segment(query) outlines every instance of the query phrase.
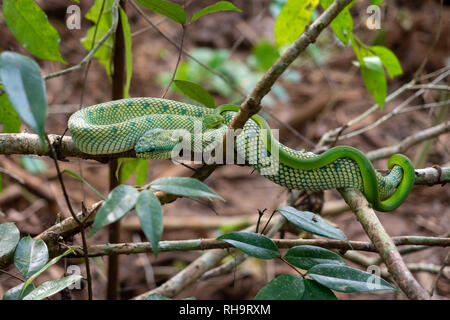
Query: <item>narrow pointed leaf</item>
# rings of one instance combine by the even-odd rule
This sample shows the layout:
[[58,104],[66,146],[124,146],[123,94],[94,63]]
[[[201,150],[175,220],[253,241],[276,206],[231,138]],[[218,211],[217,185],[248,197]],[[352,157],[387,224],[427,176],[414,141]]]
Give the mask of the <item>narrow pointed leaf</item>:
[[192,99],[196,101],[209,108],[216,108],[215,103],[213,98],[208,91],[199,85],[195,83],[189,81],[183,80],[174,80],[175,86],[186,95]]
[[197,179],[185,177],[164,177],[156,180],[151,183],[151,188],[155,190],[163,191],[169,193],[187,197],[212,197],[221,199],[222,201],[226,201],[206,185]]
[[219,2],[204,8],[194,13],[191,19],[191,22],[193,22],[205,15],[216,12],[225,11],[236,11],[241,12],[243,11],[235,6],[235,5],[228,1],[219,1]]
[[126,185],[120,185],[111,191],[108,197],[99,209],[96,215],[93,225],[92,229],[89,234],[89,238],[92,235],[101,228],[114,222],[120,219],[133,208],[136,202],[139,192],[133,187]]
[[263,235],[255,233],[249,232],[233,232],[221,236],[217,238],[217,239],[228,243],[232,245],[247,254],[254,257],[261,259],[272,259],[280,256],[280,252],[274,242],[269,238]]
[[304,279],[300,276],[289,274],[282,274],[274,279],[262,288],[257,294],[254,299],[257,300],[299,300],[303,297],[305,288]]
[[293,207],[285,206],[287,207],[280,208],[279,211],[287,220],[295,226],[305,231],[309,232],[326,237],[334,239],[338,239],[348,241],[348,240],[342,231],[334,227],[329,224],[322,218],[320,216],[308,211],[299,211]]
[[161,238],[163,231],[163,219],[162,208],[161,204],[159,200],[150,190],[145,190],[140,193],[136,203],[136,209],[141,225],[143,231],[147,239],[151,242],[153,251],[156,259],[158,251],[158,244]]
[[396,288],[386,281],[378,276],[364,271],[346,266],[344,266],[333,264],[323,264],[312,267],[306,274],[316,281],[328,288],[336,291],[349,293],[352,292],[361,292],[383,290],[397,290]]
[[82,177],[76,173],[67,169],[62,172],[67,174],[84,183],[94,192],[102,199],[105,200],[107,199],[97,190],[91,185]]
[[41,300],[53,295],[57,293],[67,287],[71,285],[82,278],[80,275],[71,275],[57,280],[53,280],[45,282],[25,296],[24,296],[23,300]]
[[302,269],[307,270],[314,266],[318,264],[334,264],[345,265],[345,261],[337,254],[334,252],[320,247],[307,245],[303,245],[299,246],[296,246],[290,249],[283,258],[293,265]]
[[21,239],[15,251],[14,258],[14,264],[24,277],[28,278],[38,271],[47,263],[48,259],[48,251],[47,246],[42,239],[36,240],[28,236]]
[[129,22],[127,16],[125,12],[122,8],[119,8],[119,11],[121,19],[123,36],[124,36],[124,42],[126,59],[126,72],[125,83],[123,93],[123,98],[129,98],[129,90],[131,82],[132,72],[132,43],[131,32]]

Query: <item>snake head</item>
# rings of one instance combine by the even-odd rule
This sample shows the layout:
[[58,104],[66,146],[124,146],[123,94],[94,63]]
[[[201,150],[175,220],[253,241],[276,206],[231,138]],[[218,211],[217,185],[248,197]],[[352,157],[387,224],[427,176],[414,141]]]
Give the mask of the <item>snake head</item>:
[[157,128],[147,131],[140,137],[135,146],[136,154],[138,158],[153,159],[169,159],[171,156],[171,152],[180,141],[181,140],[179,136],[173,136],[173,130],[166,130]]
[[205,128],[209,129],[218,127],[218,126],[224,122],[224,117],[219,113],[215,113],[207,115],[206,115],[203,120]]

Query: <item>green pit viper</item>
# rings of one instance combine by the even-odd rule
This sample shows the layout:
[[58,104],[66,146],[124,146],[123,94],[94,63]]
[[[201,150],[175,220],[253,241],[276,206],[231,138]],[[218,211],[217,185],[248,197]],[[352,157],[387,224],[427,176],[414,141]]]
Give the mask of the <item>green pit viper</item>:
[[[267,122],[260,115],[253,115],[246,123],[241,134],[236,137],[236,149],[246,162],[261,172],[266,169],[265,177],[282,186],[292,189],[317,191],[338,188],[355,188],[363,192],[368,201],[377,211],[391,211],[403,203],[413,186],[415,177],[414,168],[410,160],[405,155],[395,154],[389,159],[388,166],[391,171],[388,176],[383,176],[376,171],[368,158],[358,149],[348,146],[340,146],[334,147],[318,155],[303,150],[297,151],[284,146],[275,139]],[[88,107],[75,112],[68,121],[68,126],[75,144],[82,152],[94,155],[119,153],[134,149],[138,158],[149,159],[167,159],[171,157],[171,152],[180,142],[180,136],[174,138],[173,133],[180,129],[194,133],[196,123],[201,125],[202,138],[200,144],[194,142],[198,135],[193,134],[191,140],[195,152],[216,146],[239,107],[227,105],[212,109],[159,98],[131,98],[108,102]],[[272,158],[269,150],[276,151]]]

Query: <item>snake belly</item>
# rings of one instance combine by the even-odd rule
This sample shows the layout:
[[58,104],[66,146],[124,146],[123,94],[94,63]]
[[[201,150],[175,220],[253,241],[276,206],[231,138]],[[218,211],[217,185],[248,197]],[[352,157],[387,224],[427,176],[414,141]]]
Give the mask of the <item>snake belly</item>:
[[[248,120],[241,133],[236,139],[237,154],[267,178],[280,185],[292,189],[316,191],[339,188],[354,188],[361,191],[376,210],[383,211],[391,211],[398,207],[408,195],[414,182],[414,169],[409,159],[402,155],[395,155],[390,158],[388,165],[391,170],[389,175],[383,176],[376,171],[364,154],[355,148],[344,146],[335,147],[319,155],[302,150],[297,151],[281,144],[273,137],[267,123],[262,117],[255,115]],[[140,137],[150,130],[157,128],[170,130],[185,129],[192,131],[192,119],[202,119],[206,116],[219,112],[224,116],[224,126],[216,130],[224,131],[224,127],[229,124],[235,113],[239,108],[235,106],[227,106],[211,109],[159,98],[132,98],[108,102],[88,107],[74,113],[69,119],[68,126],[75,144],[82,152],[95,155],[120,153],[133,149]],[[274,149],[278,155],[272,156]]]

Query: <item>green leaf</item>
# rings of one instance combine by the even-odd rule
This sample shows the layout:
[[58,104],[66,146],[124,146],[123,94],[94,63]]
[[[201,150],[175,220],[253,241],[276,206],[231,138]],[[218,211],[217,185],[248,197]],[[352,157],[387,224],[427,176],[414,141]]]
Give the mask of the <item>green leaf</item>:
[[24,296],[23,300],[41,300],[46,298],[52,295],[57,293],[67,287],[71,285],[82,278],[81,275],[71,275],[57,280],[53,280],[45,282],[25,296]]
[[89,238],[90,237],[101,228],[114,222],[120,219],[133,208],[135,204],[138,197],[139,193],[135,188],[127,185],[119,185],[111,191],[108,197],[99,209],[96,215],[93,225],[92,229],[89,234]]
[[2,94],[0,97],[0,121],[3,125],[3,133],[16,133],[20,131],[21,122],[20,117],[11,104],[8,98],[7,94]]
[[345,265],[344,261],[339,255],[334,252],[320,247],[307,245],[303,245],[301,246],[297,246],[290,249],[283,258],[293,265],[302,269],[307,270],[314,266],[318,264],[334,264]]
[[156,13],[163,15],[172,20],[183,25],[186,21],[186,13],[184,9],[179,5],[175,3],[167,1],[159,0],[137,0],[137,2],[146,8]]
[[288,0],[282,9],[276,20],[274,29],[275,41],[278,47],[294,42],[303,32],[305,28],[310,22],[312,15],[312,13],[318,4],[319,0]]
[[192,99],[196,101],[209,108],[215,108],[216,106],[213,97],[209,93],[209,92],[199,85],[195,83],[189,81],[181,80],[174,80],[175,86],[186,95]]
[[151,242],[153,251],[156,259],[158,252],[158,244],[161,238],[163,231],[163,217],[162,208],[161,204],[159,200],[150,190],[145,190],[140,193],[136,203],[136,209],[141,225],[143,231],[147,239]]
[[263,40],[253,47],[252,54],[249,59],[250,64],[251,64],[256,68],[262,71],[267,71],[280,56],[279,52],[278,52],[277,48],[267,41]]
[[44,140],[45,128],[44,128],[48,105],[47,104],[45,84],[43,79],[40,74],[40,69],[36,62],[30,58],[13,52],[5,51],[0,54],[0,78],[10,101],[14,108],[23,120],[40,136],[42,142]]
[[236,11],[241,12],[243,11],[235,6],[235,5],[228,1],[219,1],[219,2],[204,8],[194,13],[191,19],[191,22],[193,22],[205,15],[216,12],[225,11]]
[[38,174],[44,172],[47,168],[45,162],[38,158],[37,157],[22,155],[20,158],[21,165],[28,171],[33,174]]
[[362,75],[366,87],[371,94],[374,100],[380,107],[380,109],[384,109],[383,108],[387,94],[387,83],[385,75],[381,61],[379,57],[375,56],[367,56],[362,58],[364,63],[361,67]]
[[285,206],[287,207],[280,208],[279,211],[287,220],[295,226],[305,231],[315,234],[334,239],[338,239],[348,241],[348,240],[342,231],[334,227],[329,224],[322,218],[320,216],[308,211],[299,211],[293,207]]
[[304,282],[305,286],[304,294],[301,300],[337,300],[337,298],[333,292],[331,290],[317,282],[313,280],[307,279],[306,278]]
[[20,297],[24,297],[26,294],[28,287],[28,286],[32,285],[32,281],[33,281],[41,274],[51,266],[55,264],[63,257],[71,253],[80,248],[81,247],[75,247],[65,251],[64,253],[54,258],[47,263],[30,277],[24,284],[24,286],[22,289],[23,292],[20,295]]
[[390,78],[394,78],[394,77],[402,74],[403,72],[401,65],[398,59],[394,53],[390,50],[387,48],[383,46],[371,46],[369,50],[376,54],[375,55],[379,57],[388,74]]
[[330,289],[345,293],[383,290],[397,290],[397,289],[380,277],[351,267],[332,264],[320,264],[311,268],[307,273],[311,278]]
[[225,201],[221,196],[217,194],[205,184],[198,180],[193,178],[183,177],[164,177],[156,180],[151,183],[151,188],[155,190],[163,191],[167,193],[174,194],[187,197],[209,197],[217,198],[223,201]]
[[[93,26],[89,28],[84,38],[81,39],[82,45],[89,51],[100,41],[110,28],[112,24],[113,15],[112,13],[114,0],[95,0],[95,2],[86,14],[85,18],[93,22]],[[111,79],[112,72],[111,67],[112,63],[111,62],[113,54],[114,39],[110,36],[100,47],[95,53],[94,55],[105,68],[107,74]],[[104,1],[104,7],[102,12],[101,9]],[[95,33],[95,40],[93,43],[94,37]]]
[[66,173],[71,176],[81,181],[87,185],[90,189],[98,195],[101,199],[106,200],[106,198],[97,190],[91,185],[82,177],[76,173],[69,170],[63,170],[63,173]]
[[282,274],[271,281],[262,288],[257,294],[254,299],[257,300],[301,300],[305,290],[305,286],[303,277],[295,275],[289,274]]
[[13,253],[20,239],[20,233],[16,225],[12,222],[8,222],[0,224],[0,261],[4,261],[9,260]]
[[[347,45],[351,34],[353,29],[353,20],[349,10],[349,6],[347,6],[331,21],[330,25],[332,29],[336,35],[344,45]],[[320,0],[320,4],[325,11],[335,0]]]
[[[21,300],[20,295],[25,284],[26,283],[22,283],[8,290],[3,296],[2,300]],[[30,286],[28,286],[24,293],[25,295],[29,293],[35,289],[35,287],[32,283]]]
[[280,256],[280,252],[274,242],[269,238],[263,235],[255,233],[249,232],[233,232],[231,233],[225,234],[217,238],[217,239],[228,243],[232,245],[247,254],[254,257],[261,259],[272,259]]
[[156,293],[153,293],[149,295],[144,299],[147,300],[173,300],[169,298],[168,298]]
[[3,15],[6,23],[13,34],[18,41],[35,56],[41,59],[46,59],[66,63],[61,56],[59,49],[59,43],[60,39],[58,33],[49,22],[46,15],[33,0],[3,0]]
[[119,11],[122,25],[122,29],[124,37],[124,43],[126,59],[126,76],[123,94],[124,99],[129,97],[129,90],[131,82],[132,72],[132,42],[130,26],[128,20],[127,16],[125,12],[122,8],[119,8]]
[[22,273],[25,278],[28,278],[38,271],[47,263],[48,259],[48,251],[47,246],[42,239],[35,240],[28,235],[20,240],[15,251],[14,258],[14,264],[18,270]]
[[131,158],[120,158],[118,161],[118,167],[116,173],[116,178],[118,173],[120,173],[120,180],[119,178],[120,183],[125,183],[134,172],[136,175],[136,185],[140,185],[144,184],[147,177],[148,165],[148,160],[143,159]]

